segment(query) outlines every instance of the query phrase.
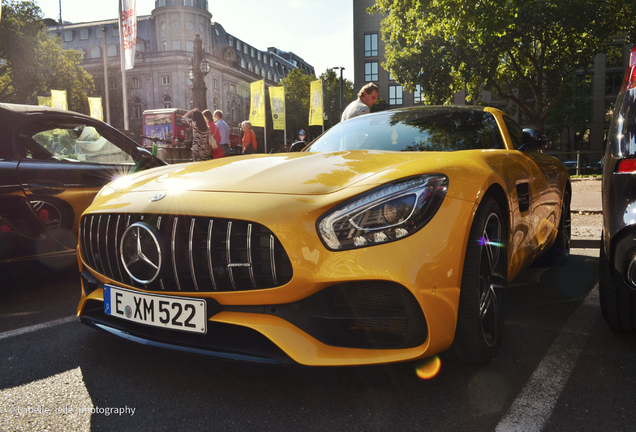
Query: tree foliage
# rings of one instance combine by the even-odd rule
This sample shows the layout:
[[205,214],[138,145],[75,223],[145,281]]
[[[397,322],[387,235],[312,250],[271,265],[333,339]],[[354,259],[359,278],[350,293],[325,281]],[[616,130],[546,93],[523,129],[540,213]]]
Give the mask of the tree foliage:
[[340,122],[342,112],[348,104],[357,98],[353,88],[353,83],[347,79],[343,78],[343,102],[342,111],[340,109],[340,78],[336,72],[331,69],[327,69],[320,77],[323,82],[323,89],[324,109],[327,116],[325,123],[325,130]]
[[370,12],[386,14],[382,24],[382,38],[387,43],[385,66],[396,80],[412,92],[417,84],[421,85],[423,96],[432,103],[445,103],[450,101],[454,93],[465,88],[470,99],[478,101],[481,90],[492,90],[496,97],[515,104],[537,129],[543,130],[546,117],[550,111],[564,96],[568,76],[576,69],[589,66],[595,55],[603,50],[605,44],[611,43],[621,29],[629,30],[628,19],[633,19],[633,15],[628,15],[626,3],[619,0],[533,0],[377,0]]
[[0,90],[0,101],[14,103],[34,103],[36,96],[46,95],[51,89],[66,90],[69,109],[74,111],[87,112],[87,96],[94,88],[93,80],[81,66],[81,54],[77,51],[64,49],[60,39],[51,37],[42,21],[42,12],[33,0],[9,0],[2,4],[2,21],[0,21]]

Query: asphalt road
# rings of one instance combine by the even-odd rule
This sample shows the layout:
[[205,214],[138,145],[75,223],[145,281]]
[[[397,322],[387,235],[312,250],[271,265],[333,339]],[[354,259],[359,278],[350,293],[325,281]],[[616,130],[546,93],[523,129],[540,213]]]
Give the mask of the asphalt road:
[[475,367],[442,359],[439,374],[425,381],[414,373],[418,363],[359,368],[274,367],[221,361],[153,349],[116,338],[81,325],[73,318],[80,292],[77,277],[72,273],[38,274],[25,268],[12,280],[2,279],[0,289],[0,430],[50,431],[111,430],[242,430],[424,430],[447,431],[525,430],[570,431],[632,431],[636,426],[636,336],[611,332],[601,317],[597,292],[597,251],[577,249],[564,268],[531,267],[510,285],[504,344],[497,359],[485,367]]

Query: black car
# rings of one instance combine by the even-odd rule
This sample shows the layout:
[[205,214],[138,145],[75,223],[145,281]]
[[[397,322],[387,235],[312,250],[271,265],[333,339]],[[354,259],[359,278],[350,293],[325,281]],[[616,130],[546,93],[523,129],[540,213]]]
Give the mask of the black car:
[[54,265],[74,259],[77,242],[78,221],[82,212],[88,207],[99,190],[112,180],[135,171],[165,165],[160,159],[154,157],[134,141],[107,124],[82,114],[39,106],[17,105],[0,103],[0,265],[18,262],[35,260]]
[[616,102],[609,132],[608,142],[603,165],[602,201],[603,207],[603,230],[600,254],[599,283],[600,301],[603,315],[606,321],[613,329],[636,333],[636,47],[631,54],[630,61],[622,88]]

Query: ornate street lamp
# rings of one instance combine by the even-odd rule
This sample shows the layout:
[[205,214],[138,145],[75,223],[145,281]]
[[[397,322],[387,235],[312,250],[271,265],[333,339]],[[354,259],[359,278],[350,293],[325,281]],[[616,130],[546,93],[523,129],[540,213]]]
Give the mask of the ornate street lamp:
[[204,77],[210,72],[210,64],[205,60],[202,45],[202,41],[198,33],[194,38],[194,43],[192,65],[188,72],[188,76],[192,82],[192,89],[193,103],[194,107],[198,108],[202,111],[207,109],[207,95],[206,97],[207,88],[204,81]]

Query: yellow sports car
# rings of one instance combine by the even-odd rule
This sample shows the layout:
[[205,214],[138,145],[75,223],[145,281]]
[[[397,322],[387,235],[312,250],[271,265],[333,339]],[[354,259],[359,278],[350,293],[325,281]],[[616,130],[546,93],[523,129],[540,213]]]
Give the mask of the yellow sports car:
[[500,344],[504,324],[506,284],[544,252],[556,263],[569,255],[570,227],[570,181],[566,169],[557,159],[540,153],[545,143],[538,134],[525,133],[509,116],[494,108],[445,106],[402,109],[365,115],[340,123],[298,153],[254,155],[162,167],[121,178],[103,188],[80,220],[78,256],[83,289],[77,313],[83,323],[140,343],[224,358],[269,363],[295,363],[314,366],[375,364],[420,359],[449,349],[459,359],[483,365],[494,357]]

